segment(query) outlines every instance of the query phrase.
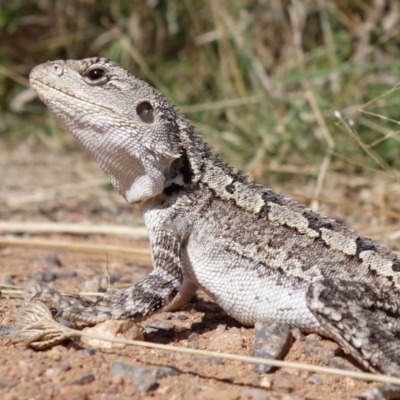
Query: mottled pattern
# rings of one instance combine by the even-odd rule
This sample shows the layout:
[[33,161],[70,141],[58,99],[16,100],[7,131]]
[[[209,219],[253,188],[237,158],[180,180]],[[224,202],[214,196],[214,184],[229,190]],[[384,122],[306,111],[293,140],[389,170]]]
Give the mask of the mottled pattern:
[[[92,155],[110,179],[116,190],[130,203],[137,203],[142,209],[151,242],[154,270],[149,276],[125,292],[114,294],[106,305],[91,307],[67,305],[60,306],[64,318],[89,323],[111,318],[141,319],[159,310],[174,309],[183,305],[200,286],[230,315],[245,324],[268,323],[278,332],[293,327],[320,333],[334,339],[368,369],[400,376],[400,333],[399,320],[400,298],[400,260],[392,253],[341,224],[312,211],[284,196],[251,181],[222,162],[209,148],[186,119],[155,89],[108,59],[93,58],[79,61],[54,61],[40,65],[31,72],[30,81],[39,96]],[[276,341],[270,353],[276,357],[286,344]]]

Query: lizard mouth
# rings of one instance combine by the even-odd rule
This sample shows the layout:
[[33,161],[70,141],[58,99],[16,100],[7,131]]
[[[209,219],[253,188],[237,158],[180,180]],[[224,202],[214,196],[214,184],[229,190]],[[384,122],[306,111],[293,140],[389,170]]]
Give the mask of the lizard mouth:
[[67,97],[72,98],[77,101],[85,105],[89,104],[98,109],[108,111],[112,113],[116,112],[112,109],[107,107],[90,101],[77,96],[70,92],[61,88],[50,85],[35,77],[30,76],[29,80],[31,85],[42,100],[44,102],[47,104],[50,102],[44,100],[40,94],[42,88],[44,87],[53,91],[54,92],[59,94],[56,99],[61,98],[64,96]]

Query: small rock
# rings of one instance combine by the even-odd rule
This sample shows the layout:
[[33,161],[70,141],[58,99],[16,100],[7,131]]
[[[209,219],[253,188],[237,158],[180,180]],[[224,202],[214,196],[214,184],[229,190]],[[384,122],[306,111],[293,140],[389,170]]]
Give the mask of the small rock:
[[204,339],[208,339],[212,336],[214,332],[210,331],[203,333],[202,336]]
[[334,368],[342,369],[347,370],[345,369],[350,369],[348,364],[340,358],[334,357],[329,360],[328,366]]
[[60,360],[58,364],[59,367],[61,371],[65,372],[71,369],[71,367],[68,361],[64,360]]
[[50,377],[58,375],[60,372],[60,370],[56,368],[49,368],[45,371],[45,375]]
[[13,333],[14,329],[14,327],[10,325],[0,325],[0,334],[7,335],[9,335]]
[[174,315],[175,314],[169,313],[165,313],[162,315],[163,319],[168,320],[169,320],[173,319]]
[[21,371],[23,372],[27,372],[28,370],[28,365],[26,361],[22,360],[20,360],[19,362],[18,360],[18,365]]
[[99,280],[97,279],[94,279],[90,280],[86,280],[84,283],[84,291],[87,292],[98,292],[100,291],[100,287]]
[[62,264],[59,258],[57,253],[55,252],[49,252],[45,254],[44,259],[46,262],[60,267]]
[[270,377],[264,376],[260,379],[259,384],[259,386],[264,388],[269,389],[271,388],[271,382],[269,378]]
[[180,327],[176,327],[175,329],[176,333],[185,333],[191,330],[186,327],[182,326]]
[[247,390],[243,390],[240,394],[240,400],[269,400],[270,398],[267,394],[267,393],[261,390],[257,389],[245,389]]
[[198,341],[191,341],[187,343],[186,346],[188,348],[194,349],[198,349]]
[[64,268],[62,270],[62,273],[60,273],[60,277],[65,278],[74,278],[78,277],[78,272],[70,269]]
[[316,374],[312,374],[307,380],[307,383],[318,385],[324,384],[325,382],[325,381],[324,377],[321,376]]
[[188,340],[198,340],[200,336],[197,332],[193,332],[189,335]]
[[275,375],[274,381],[272,386],[273,390],[278,391],[289,392],[293,391],[294,387],[294,382],[293,384],[292,376],[288,373],[284,371],[277,371]]
[[72,384],[81,385],[83,385],[91,383],[95,378],[93,374],[92,373],[88,373],[84,375],[83,375],[79,378],[73,381]]
[[0,380],[0,388],[9,388],[17,385],[19,383],[15,382],[9,381],[1,379]]
[[112,383],[116,385],[119,385],[124,383],[124,377],[121,375],[114,375],[111,380],[112,380]]
[[184,321],[190,318],[186,315],[182,314],[180,315],[179,316],[178,314],[177,319],[181,321]]
[[90,356],[90,357],[94,355],[97,352],[93,349],[87,349],[86,348],[78,350],[79,353],[85,356]]
[[[109,320],[92,327],[83,328],[82,332],[106,338],[114,339],[117,338],[131,340],[143,340],[143,335],[138,325],[130,321],[125,321]],[[118,343],[114,343],[91,338],[81,337],[82,343],[97,348],[124,348],[126,344]]]
[[47,350],[47,356],[51,358],[56,361],[57,361],[61,360],[63,351],[64,349],[60,346],[54,346],[56,347],[52,347],[48,352]]
[[321,346],[319,338],[310,335],[308,336],[307,336],[304,342],[305,344],[304,349],[304,353],[307,357],[311,357],[319,359],[322,357],[320,356],[327,356],[324,352],[324,348],[321,349]]
[[173,329],[174,326],[170,323],[161,321],[157,321],[153,322],[146,322],[140,323],[144,330],[145,328],[146,333],[150,333],[155,332],[159,330],[168,330]]
[[169,376],[179,375],[180,371],[176,367],[170,366],[160,367],[156,369],[147,369],[142,367],[138,367],[118,361],[116,361],[111,368],[111,372],[114,374],[119,374],[124,375],[129,378],[135,383],[138,384],[139,391],[143,393],[155,389],[158,385],[157,381],[162,378]]
[[29,359],[33,357],[34,352],[30,349],[26,349],[23,353],[23,357],[26,359]]
[[291,333],[295,340],[302,342],[304,342],[306,340],[305,336],[301,331],[301,330],[297,328],[293,328],[291,331]]
[[31,274],[31,278],[35,280],[37,284],[41,285],[44,283],[48,283],[53,281],[59,278],[59,274],[57,272],[49,271],[38,271]]
[[347,389],[353,389],[355,387],[355,383],[354,379],[347,377],[345,377],[343,381],[344,384],[346,385]]

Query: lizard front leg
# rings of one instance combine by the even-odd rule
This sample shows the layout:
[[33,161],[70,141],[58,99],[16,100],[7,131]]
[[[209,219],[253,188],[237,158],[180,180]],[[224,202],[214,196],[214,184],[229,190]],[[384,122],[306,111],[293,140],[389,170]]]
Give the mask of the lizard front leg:
[[[108,304],[87,306],[72,305],[62,299],[58,304],[50,303],[51,307],[57,309],[59,316],[66,320],[91,325],[111,319],[124,319],[141,320],[158,311],[177,309],[186,303],[194,294],[198,287],[183,277],[180,259],[181,247],[179,237],[170,231],[160,230],[158,234],[152,236],[152,256],[154,269],[152,273],[132,287],[122,292],[113,290],[108,294]],[[49,304],[45,290],[41,296],[34,296]]]

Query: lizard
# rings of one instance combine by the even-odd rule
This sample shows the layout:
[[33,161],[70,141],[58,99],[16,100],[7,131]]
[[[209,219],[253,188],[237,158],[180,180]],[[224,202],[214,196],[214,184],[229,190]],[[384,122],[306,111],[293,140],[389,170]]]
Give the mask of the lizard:
[[86,59],[49,61],[34,68],[30,74],[30,83],[40,98],[93,157],[125,200],[140,207],[147,229],[151,247],[153,270],[148,276],[125,291],[115,292],[109,304],[81,307],[66,304],[60,311],[66,320],[94,324],[110,319],[125,319],[140,320],[163,310],[174,310],[183,306],[200,287],[229,315],[245,325],[261,324],[265,336],[271,335],[279,338],[270,349],[269,357],[279,357],[287,343],[291,329],[297,328],[304,332],[314,332],[332,339],[369,371],[400,376],[400,258],[380,245],[348,228],[343,224],[320,214],[287,197],[251,180],[222,161],[212,150],[187,119],[157,90],[110,59],[95,57]]

